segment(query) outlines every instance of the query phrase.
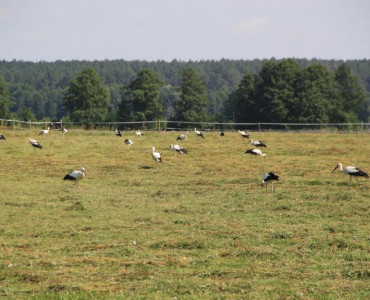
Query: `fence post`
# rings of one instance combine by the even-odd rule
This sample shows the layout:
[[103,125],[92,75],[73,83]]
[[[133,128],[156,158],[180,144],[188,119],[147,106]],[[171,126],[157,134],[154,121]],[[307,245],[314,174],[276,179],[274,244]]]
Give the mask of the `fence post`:
[[364,126],[363,121],[361,121],[361,136],[363,134]]
[[31,125],[32,127],[31,121],[29,121],[29,130],[31,133]]
[[260,132],[260,122],[258,122],[258,132]]
[[160,133],[161,128],[160,130],[160,120],[158,120],[158,130]]

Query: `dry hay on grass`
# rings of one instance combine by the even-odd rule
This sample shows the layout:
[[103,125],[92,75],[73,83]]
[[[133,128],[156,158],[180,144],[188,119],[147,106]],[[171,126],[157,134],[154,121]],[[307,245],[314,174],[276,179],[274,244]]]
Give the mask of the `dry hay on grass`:
[[[217,133],[208,133],[204,140],[191,134],[182,144],[190,153],[178,158],[167,148],[176,141],[177,133],[149,132],[139,141],[134,132],[123,133],[135,142],[128,152],[122,140],[115,137],[114,132],[98,132],[70,131],[65,138],[54,132],[42,138],[43,150],[34,152],[28,143],[28,136],[36,133],[7,131],[7,143],[0,143],[1,179],[0,224],[1,256],[0,295],[9,298],[35,297],[105,298],[253,298],[330,298],[365,299],[370,297],[368,285],[369,239],[368,211],[370,206],[369,181],[361,180],[361,185],[348,188],[348,175],[330,172],[338,162],[357,165],[366,171],[370,170],[368,153],[370,142],[367,135],[252,133],[252,138],[267,142],[266,158],[248,156],[243,152],[251,146],[236,133],[227,133],[223,138]],[[88,175],[81,183],[81,190],[71,188],[71,184],[61,180],[66,173],[83,165]],[[275,194],[260,188],[262,174],[269,171],[279,174],[281,180],[275,184]],[[152,145],[161,151],[164,162],[157,165],[149,155]],[[355,152],[347,145],[358,145]]]

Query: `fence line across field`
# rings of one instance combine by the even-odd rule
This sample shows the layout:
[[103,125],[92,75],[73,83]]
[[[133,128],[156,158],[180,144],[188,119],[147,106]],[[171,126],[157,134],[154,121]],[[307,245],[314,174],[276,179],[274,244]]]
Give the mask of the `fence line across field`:
[[[260,122],[254,123],[241,123],[209,122],[197,122],[181,121],[159,120],[153,121],[112,122],[94,122],[87,127],[94,130],[111,130],[117,128],[120,130],[145,130],[168,131],[191,131],[195,128],[205,131],[214,131],[216,130],[231,131],[245,130],[255,132],[261,131],[292,132],[352,132],[357,133],[370,132],[370,123],[366,123],[362,122],[358,123],[275,123]],[[5,127],[15,129],[31,130],[34,128],[41,129],[39,128],[51,127],[51,129],[58,130],[65,127],[83,129],[87,128],[83,122],[70,122],[58,121],[54,122],[48,121],[23,121],[11,119],[0,119],[1,128]]]

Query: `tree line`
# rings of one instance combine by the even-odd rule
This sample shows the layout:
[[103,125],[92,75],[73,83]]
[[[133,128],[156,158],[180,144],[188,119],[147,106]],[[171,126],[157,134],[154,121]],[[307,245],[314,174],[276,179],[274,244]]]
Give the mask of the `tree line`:
[[101,121],[136,121],[162,119],[185,121],[258,122],[345,122],[368,121],[370,102],[370,61],[328,61],[289,59],[271,60],[236,61],[232,60],[189,62],[174,61],[168,62],[122,61],[96,61],[42,62],[36,63],[16,61],[8,62],[4,61],[0,62],[0,118],[13,117],[25,120],[73,120],[87,123]]

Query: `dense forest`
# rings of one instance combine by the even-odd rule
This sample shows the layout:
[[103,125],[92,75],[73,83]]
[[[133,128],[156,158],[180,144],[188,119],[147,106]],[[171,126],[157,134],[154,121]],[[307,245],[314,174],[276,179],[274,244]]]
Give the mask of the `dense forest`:
[[104,85],[108,90],[109,106],[105,121],[123,121],[136,120],[134,106],[128,102],[128,91],[142,70],[151,70],[154,74],[147,72],[142,75],[158,76],[157,83],[161,83],[156,105],[161,107],[157,114],[151,114],[156,118],[171,120],[179,119],[187,114],[176,112],[181,109],[180,104],[190,98],[184,94],[184,75],[199,77],[204,84],[204,92],[201,83],[200,88],[206,99],[202,96],[202,103],[207,103],[208,112],[202,116],[208,121],[267,122],[324,122],[369,121],[370,95],[370,60],[319,60],[315,59],[257,60],[224,60],[217,61],[159,61],[153,62],[116,60],[94,61],[67,61],[45,62],[0,61],[0,80],[6,84],[11,103],[9,116],[25,120],[59,120],[70,115],[65,104],[67,90],[73,80],[86,68],[93,68],[101,78]]

